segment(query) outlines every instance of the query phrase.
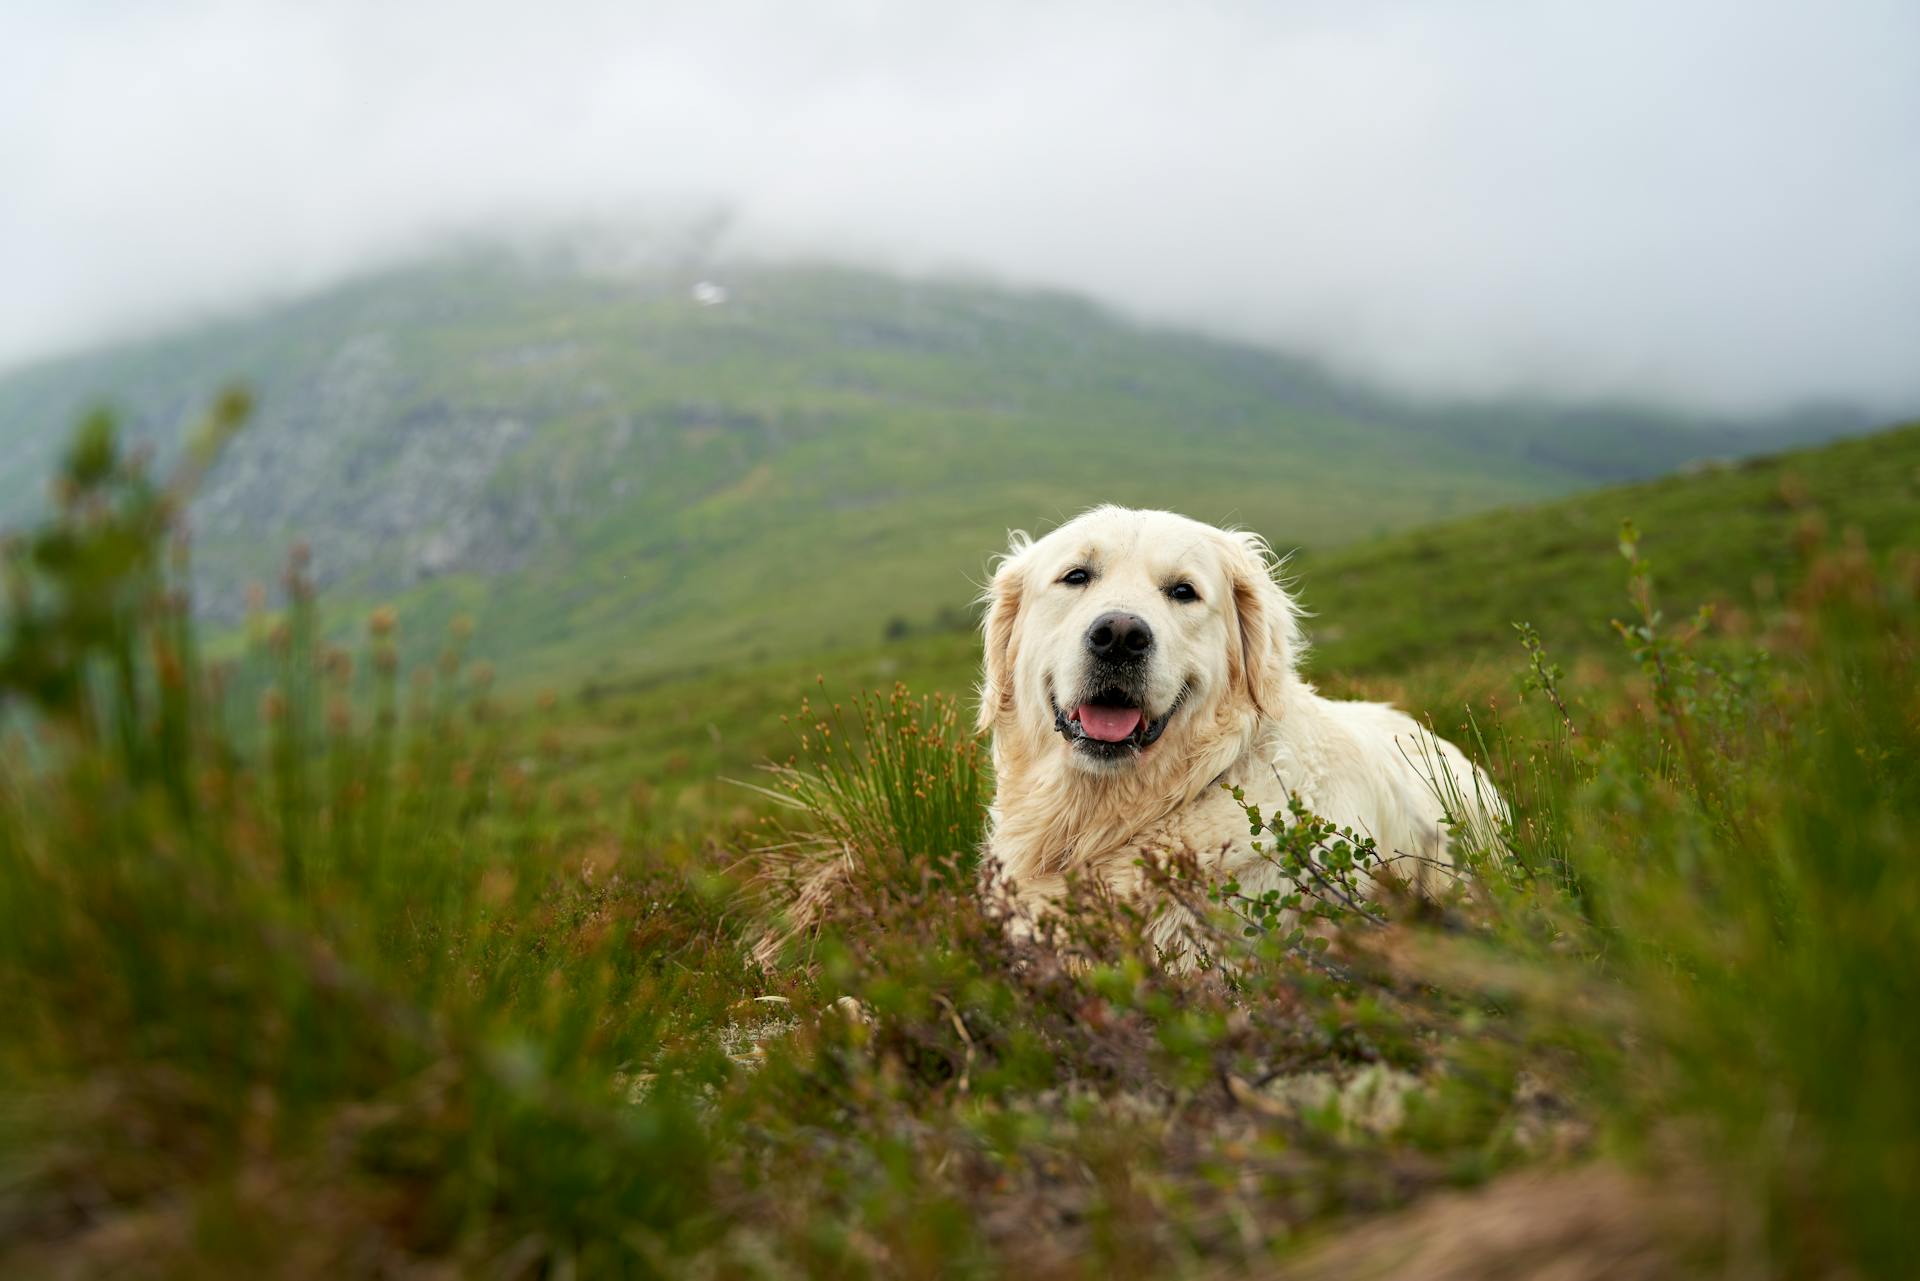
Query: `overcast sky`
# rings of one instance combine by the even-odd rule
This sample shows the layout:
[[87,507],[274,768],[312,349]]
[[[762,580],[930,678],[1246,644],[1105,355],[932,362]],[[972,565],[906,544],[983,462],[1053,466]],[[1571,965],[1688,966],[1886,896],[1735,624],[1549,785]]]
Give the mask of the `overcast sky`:
[[1738,411],[1840,396],[1888,413],[1920,408],[1920,3],[1910,0],[1305,3],[823,2],[489,3],[9,0],[0,9],[0,364],[318,284],[424,247],[453,232],[725,206],[741,250],[834,254],[912,270],[966,270],[1081,290],[1128,310],[1309,352],[1420,392],[1626,394]]

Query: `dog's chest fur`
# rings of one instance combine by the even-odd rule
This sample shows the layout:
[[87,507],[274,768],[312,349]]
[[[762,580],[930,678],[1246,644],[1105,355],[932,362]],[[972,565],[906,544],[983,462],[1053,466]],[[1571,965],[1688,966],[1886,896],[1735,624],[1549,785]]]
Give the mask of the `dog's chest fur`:
[[989,851],[996,868],[1013,886],[1017,903],[1036,911],[1059,896],[1069,876],[1079,876],[1120,895],[1135,896],[1147,888],[1145,865],[1162,860],[1190,860],[1209,881],[1237,880],[1247,895],[1294,888],[1288,877],[1253,845],[1261,839],[1229,789],[1235,787],[1269,820],[1287,815],[1290,797],[1328,821],[1374,839],[1382,856],[1401,857],[1416,882],[1447,862],[1447,814],[1432,781],[1422,774],[1422,760],[1437,760],[1463,782],[1478,773],[1453,746],[1424,733],[1409,717],[1383,705],[1325,700],[1303,687],[1288,706],[1284,723],[1264,721],[1251,726],[1221,755],[1184,762],[1152,802],[1137,793],[1139,780],[1048,774],[1049,786],[1033,787],[1032,771],[1017,773],[995,804]]

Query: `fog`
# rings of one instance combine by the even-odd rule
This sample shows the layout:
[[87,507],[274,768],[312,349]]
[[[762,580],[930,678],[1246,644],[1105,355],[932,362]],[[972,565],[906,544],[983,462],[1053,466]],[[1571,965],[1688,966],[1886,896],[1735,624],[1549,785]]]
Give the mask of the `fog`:
[[1295,349],[1417,394],[1622,396],[1735,412],[1838,397],[1887,414],[1920,406],[1920,5],[1889,3],[1194,3],[668,3],[428,4],[9,2],[0,28],[0,366],[313,287],[460,236],[590,220],[642,226],[725,210],[725,248],[737,253],[827,255],[913,272],[964,272],[1084,292],[1132,314]]

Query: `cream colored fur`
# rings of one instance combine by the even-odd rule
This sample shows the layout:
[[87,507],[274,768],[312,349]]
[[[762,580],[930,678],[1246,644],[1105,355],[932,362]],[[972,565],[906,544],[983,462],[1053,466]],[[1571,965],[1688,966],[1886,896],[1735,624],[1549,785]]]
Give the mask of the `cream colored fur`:
[[[1319,816],[1373,837],[1409,880],[1432,889],[1451,865],[1445,794],[1469,798],[1463,821],[1491,826],[1502,804],[1483,774],[1459,751],[1386,704],[1325,699],[1297,674],[1304,647],[1296,605],[1275,577],[1275,560],[1257,535],[1212,527],[1169,512],[1100,507],[1033,541],[1016,532],[987,589],[979,728],[992,732],[996,787],[987,842],[988,868],[1026,918],[1040,913],[1074,873],[1126,895],[1140,892],[1142,858],[1191,855],[1212,878],[1236,877],[1251,895],[1286,881],[1253,852],[1248,822],[1221,783],[1237,786],[1268,815],[1285,813],[1289,792]],[[1148,620],[1156,637],[1145,675],[1147,716],[1161,715],[1187,691],[1160,740],[1118,763],[1085,759],[1055,729],[1055,715],[1090,678],[1084,636],[1097,615],[1120,609]],[[1178,912],[1158,917],[1157,941],[1177,952],[1185,922]],[[1167,594],[1175,582],[1189,583],[1200,599],[1181,603]],[[1084,587],[1061,581],[1076,567],[1093,575]]]

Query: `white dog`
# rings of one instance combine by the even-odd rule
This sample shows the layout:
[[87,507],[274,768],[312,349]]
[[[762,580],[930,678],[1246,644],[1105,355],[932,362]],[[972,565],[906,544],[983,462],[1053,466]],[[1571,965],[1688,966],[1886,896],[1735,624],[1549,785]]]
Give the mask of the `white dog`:
[[[1374,838],[1382,859],[1400,858],[1406,879],[1430,888],[1435,870],[1449,868],[1449,820],[1492,833],[1505,811],[1489,782],[1463,754],[1388,705],[1323,698],[1297,674],[1304,646],[1294,602],[1276,579],[1268,545],[1255,535],[1218,529],[1172,513],[1107,507],[1091,510],[1035,542],[1017,531],[986,592],[980,729],[992,732],[996,785],[987,848],[989,868],[1028,916],[1058,896],[1073,873],[1124,894],[1140,890],[1144,858],[1189,855],[1213,878],[1237,877],[1246,893],[1291,889],[1287,878],[1254,851],[1247,817],[1221,784],[1236,786],[1268,816],[1285,815],[1292,794],[1317,816]],[[1178,952],[1184,923],[1178,912],[1159,915],[1155,941]]]

